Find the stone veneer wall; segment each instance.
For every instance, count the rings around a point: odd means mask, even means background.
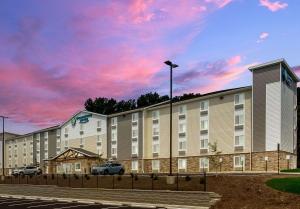
[[[250,153],[236,153],[234,154],[225,154],[217,156],[202,156],[184,157],[184,159],[187,159],[187,166],[186,173],[198,173],[204,171],[201,169],[200,171],[199,159],[205,157],[209,158],[209,172],[219,172],[242,171],[250,171]],[[267,152],[256,152],[252,153],[252,171],[266,171],[266,166],[268,171],[277,171],[278,167],[278,155],[277,151],[271,151]],[[280,170],[284,169],[288,169],[296,168],[297,158],[296,154],[280,151]],[[139,163],[139,169],[138,173],[152,173],[152,159],[147,159],[141,160],[140,158]],[[169,158],[160,158],[160,166],[159,173],[169,173]],[[234,161],[233,163],[234,156],[238,156],[242,154],[245,158],[245,166],[240,168],[234,168]],[[131,172],[131,161],[129,160],[119,162],[124,165],[126,174]],[[178,173],[178,167],[177,166],[178,158],[173,157],[172,160],[172,173]],[[287,155],[290,155],[290,160],[285,159]],[[265,157],[268,157],[267,167],[266,164]],[[219,158],[222,158],[222,163],[219,162]],[[181,174],[184,171],[180,171]],[[142,169],[144,165],[144,170]]]

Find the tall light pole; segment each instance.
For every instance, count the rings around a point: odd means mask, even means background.
[[[5,153],[4,155],[5,147],[4,149],[5,145],[5,139],[4,134],[5,136],[4,130],[5,124],[4,126],[5,122],[5,118],[6,119],[9,117],[1,116],[0,117],[1,119],[2,117],[2,123],[3,121],[2,125],[3,129],[2,134],[2,178],[4,178],[5,174],[4,167],[5,169],[4,165],[4,161]]]
[[[170,66],[170,166],[169,175],[172,176],[172,83],[173,81],[172,82],[173,77],[172,74],[173,68],[179,67],[177,66],[179,65],[172,63],[172,62],[168,60],[168,61],[163,62],[167,65]]]

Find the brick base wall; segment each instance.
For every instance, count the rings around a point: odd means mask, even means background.
[[[172,172],[175,173],[179,172],[180,173],[197,173],[203,171],[203,169],[200,169],[200,158],[207,157],[209,160],[209,169],[205,169],[206,171],[213,172],[219,172],[242,171],[251,171],[251,163],[252,165],[252,171],[277,171],[278,167],[278,155],[277,151],[270,151],[268,152],[260,152],[248,153],[230,154],[226,154],[215,156],[201,156],[185,157],[182,159],[187,159],[187,166],[185,171],[183,170],[178,171],[178,158],[172,158]],[[279,164],[280,170],[285,169],[291,169],[296,168],[297,158],[295,154],[280,151],[279,158]],[[139,168],[138,173],[152,173],[152,159],[139,159]],[[154,160],[160,160],[160,173],[169,173],[170,163],[169,165],[170,159],[168,158],[159,158]],[[245,161],[244,166],[240,167],[234,167],[234,156],[244,156]],[[131,160],[119,161],[124,165],[126,173],[132,172],[131,167]],[[286,159],[288,155],[290,159]],[[252,156],[252,163],[251,160],[251,154]],[[220,158],[222,159],[220,163]]]

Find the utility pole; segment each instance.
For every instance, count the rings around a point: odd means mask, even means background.
[[[2,131],[3,129],[2,134],[2,179],[4,179],[5,173],[4,168],[5,168],[4,164],[5,160],[4,161],[5,153],[4,155],[5,147],[5,138],[4,136],[5,132],[4,134],[5,126],[5,119],[9,118],[8,117],[2,116],[0,116],[1,119],[2,117],[2,127],[3,127]]]

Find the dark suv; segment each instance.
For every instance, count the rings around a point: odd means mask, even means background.
[[[108,175],[108,174],[112,175],[116,174],[123,175],[125,171],[124,166],[119,163],[104,163],[106,164],[95,166],[93,167],[91,173],[94,175]]]

